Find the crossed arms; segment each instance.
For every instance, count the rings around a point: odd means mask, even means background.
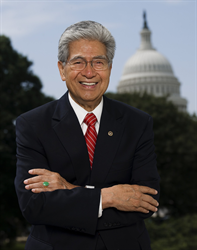
[[[116,185],[108,188],[104,188],[101,190],[102,200],[102,209],[107,209],[105,208],[113,207],[121,211],[126,211],[131,212],[135,211],[138,212],[149,213],[149,211],[156,212],[159,204],[153,197],[148,194],[157,195],[157,190],[144,186],[123,184],[124,185]],[[58,189],[72,189],[80,186],[77,186],[72,184],[67,181],[57,173],[44,169],[30,169],[29,173],[36,176],[25,180],[24,182],[26,190],[30,190],[34,193],[39,193],[49,191],[49,192],[54,191]],[[43,187],[43,183],[46,179],[51,184],[47,187]]]

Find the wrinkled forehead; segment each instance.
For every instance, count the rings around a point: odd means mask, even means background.
[[[103,58],[107,59],[107,52],[106,47],[104,44],[97,40],[93,40],[79,39],[81,40],[76,40],[69,43],[68,50],[69,48],[68,60],[70,60],[74,58],[79,57],[83,58],[87,60],[90,60],[94,58]]]

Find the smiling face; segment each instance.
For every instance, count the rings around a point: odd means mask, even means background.
[[[109,82],[111,70],[111,65],[105,70],[97,70],[97,71],[92,68],[91,63],[88,63],[86,67],[81,71],[72,70],[68,62],[64,67],[61,62],[58,62],[58,65],[61,77],[63,81],[66,81],[66,84],[71,96],[75,102],[88,111],[92,111],[100,102],[103,95],[107,89]],[[68,61],[74,58],[78,57],[82,57],[88,62],[95,58],[106,56],[106,49],[105,45],[98,41],[95,40],[91,41],[82,39],[70,43],[69,48],[69,54]]]

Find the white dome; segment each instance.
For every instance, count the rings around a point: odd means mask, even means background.
[[[121,81],[124,80],[132,78],[140,77],[145,76],[167,76],[174,77],[173,71],[171,66],[169,62],[165,57],[155,50],[138,50],[134,55],[129,58],[124,67],[123,72],[121,79]]]
[[[141,35],[141,43],[139,48],[134,55],[129,58],[125,64],[121,78],[117,88],[118,93],[123,93],[128,92],[130,93],[135,92],[139,92],[141,93],[146,92],[155,96],[167,96],[172,97],[168,99],[173,102],[176,106],[180,107],[180,110],[186,110],[187,104],[187,100],[180,96],[180,84],[178,80],[174,75],[172,67],[169,61],[161,54],[152,47],[151,40],[151,31],[148,29],[144,14],[144,26],[140,33]]]

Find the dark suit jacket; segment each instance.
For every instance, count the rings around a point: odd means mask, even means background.
[[[101,188],[121,184],[135,184],[148,186],[159,190],[159,178],[156,167],[156,159],[153,142],[152,119],[148,114],[125,104],[104,97],[104,103],[93,163],[92,172],[90,168],[88,154],[84,136],[77,118],[68,100],[68,94],[65,94],[60,100],[54,101],[26,113],[17,118],[16,126],[17,144],[17,171],[15,185],[20,207],[23,214],[27,221],[33,225],[26,246],[27,250],[94,250],[99,233],[108,250],[150,249],[149,238],[143,220],[151,215],[137,212],[123,212],[113,208],[105,209],[101,218],[98,219],[98,212]],[[43,192],[35,194],[25,189],[24,180],[33,176],[28,174],[28,170],[35,168],[44,168],[58,173],[71,183],[83,186],[70,190],[58,190],[51,192]],[[95,189],[84,188],[85,185],[95,185]],[[113,132],[113,136],[108,135],[109,130]]]

